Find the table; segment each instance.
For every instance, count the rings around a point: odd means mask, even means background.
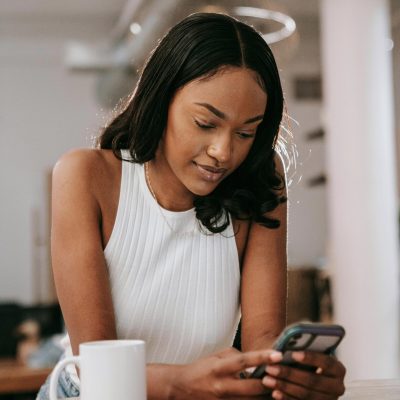
[[[349,382],[346,386],[347,388],[345,395],[340,398],[342,400],[400,400],[400,379],[398,380],[366,380]],[[79,400],[79,398],[72,398],[69,400]]]
[[[53,369],[49,368],[43,368],[33,369],[13,359],[0,359],[0,394],[25,393],[38,391],[40,387],[44,382]]]
[[[392,380],[365,380],[349,382],[346,386],[347,388],[345,395],[340,399],[347,400],[400,400],[400,379]]]

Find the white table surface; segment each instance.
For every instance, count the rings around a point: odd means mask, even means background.
[[[400,400],[400,379],[398,380],[365,380],[349,382],[346,385],[346,391],[345,395],[340,398],[343,400]],[[79,398],[74,398],[75,400],[79,400]]]

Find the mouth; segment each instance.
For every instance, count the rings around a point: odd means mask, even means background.
[[[195,162],[193,162],[201,176],[204,180],[211,182],[215,182],[221,179],[228,169],[224,168],[216,168],[211,166],[199,164]]]

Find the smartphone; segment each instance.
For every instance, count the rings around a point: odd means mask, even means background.
[[[335,350],[345,335],[345,331],[343,327],[339,325],[307,322],[302,322],[287,326],[277,339],[273,347],[274,349],[283,353],[283,359],[280,364],[288,365],[305,370],[316,371],[315,367],[297,363],[291,358],[291,352],[296,351],[310,351],[321,352],[327,354],[333,354]],[[266,374],[265,370],[266,366],[265,364],[256,368],[248,378],[262,379]]]

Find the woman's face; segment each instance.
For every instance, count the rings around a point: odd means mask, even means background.
[[[205,80],[195,80],[190,82],[176,92],[169,106],[167,125],[157,153],[157,164],[163,166],[164,185],[172,185],[178,191],[181,184],[182,191],[186,190],[193,194],[203,196],[212,192],[220,182],[235,170],[245,160],[254,140],[257,128],[263,119],[267,101],[267,96],[257,82],[255,72],[246,68],[230,67]]]

